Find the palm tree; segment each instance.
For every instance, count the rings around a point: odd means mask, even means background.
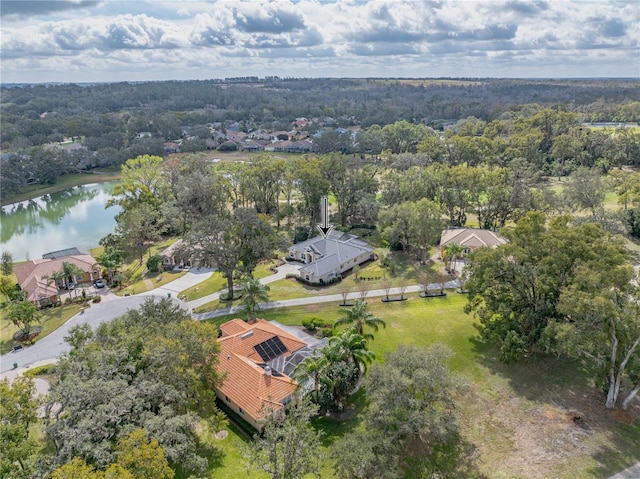
[[[107,246],[104,250],[103,254],[97,257],[98,264],[106,269],[109,280],[109,283],[113,284],[115,271],[122,262],[123,258],[123,253],[115,248],[111,246]]]
[[[255,319],[256,313],[260,310],[259,303],[268,301],[268,293],[270,289],[269,287],[263,284],[257,279],[248,279],[244,284],[242,300],[241,301],[245,308],[247,315],[247,321],[251,321]]]
[[[373,316],[372,312],[366,311],[367,303],[359,299],[354,302],[354,306],[346,310],[347,315],[336,322],[334,327],[353,324],[357,333],[367,339],[373,339],[373,334],[364,334],[364,326],[367,326],[377,332],[380,326],[386,329],[386,324],[382,319]]]
[[[67,278],[72,277],[74,280],[73,282],[75,283],[75,277],[78,275],[84,275],[84,271],[77,266],[76,264],[67,262],[62,262],[62,270],[64,277],[65,286],[67,286],[69,282]]]
[[[450,272],[453,260],[460,257],[460,256],[464,250],[462,246],[456,243],[451,243],[444,246],[443,252],[443,259],[445,262],[445,268]]]
[[[314,382],[314,389],[317,403],[319,400],[319,385],[323,375],[330,363],[328,357],[323,354],[310,356],[297,365],[293,372],[293,377],[297,380],[300,385],[303,385],[308,379],[313,378]]]
[[[64,281],[65,277],[65,273],[62,271],[53,271],[50,275],[42,277],[47,281],[47,287],[52,283],[56,286],[56,294],[59,302],[61,302],[60,291],[60,285],[57,283],[60,281]]]
[[[355,332],[347,330],[336,336],[329,338],[329,346],[335,349],[345,362],[351,362],[357,367],[359,371],[366,372],[367,367],[375,358],[375,354],[368,349],[365,337]]]

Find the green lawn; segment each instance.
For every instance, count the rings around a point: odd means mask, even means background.
[[[43,327],[41,334],[36,338],[36,342],[42,339],[55,330],[80,311],[81,306],[76,304],[50,308],[46,308],[41,311],[42,315],[39,325]],[[17,343],[12,338],[13,334],[19,330],[7,320],[0,321],[0,354],[4,354],[10,351]],[[4,315],[6,310],[0,310],[0,315]]]
[[[215,272],[210,278],[181,292],[181,294],[186,295],[188,301],[198,299],[218,292],[226,288],[227,282],[220,272]],[[254,278],[259,279],[273,274],[269,268],[273,265],[275,265],[275,260],[263,262],[257,266],[253,274]],[[206,309],[204,310],[208,311],[211,309]]]
[[[403,281],[406,285],[413,284],[418,284],[421,276],[425,274],[430,278],[430,282],[437,282],[437,271],[441,265],[430,260],[424,265],[415,259],[415,255],[402,252],[387,252],[387,262],[392,262],[397,265],[390,269],[382,266],[380,261],[371,261],[364,265],[358,273],[358,278],[356,282],[354,271],[349,272],[341,282],[323,286],[312,286],[293,279],[282,279],[269,284],[270,289],[269,296],[270,301],[291,299],[305,297],[339,294],[346,288],[351,292],[357,292],[362,288],[369,290],[384,289],[384,278],[389,278],[392,287],[398,287]],[[216,273],[213,277],[206,281],[185,291],[188,300],[196,299],[218,291],[226,286],[226,281]],[[199,313],[217,310],[239,304],[239,302],[227,303],[213,301],[195,309]],[[265,266],[259,266],[253,276],[258,278],[272,274]],[[378,249],[378,253],[384,250]]]
[[[369,300],[369,310],[386,321],[387,327],[379,332],[370,346],[380,362],[385,353],[394,350],[401,344],[414,344],[424,346],[438,342],[446,344],[455,352],[449,366],[470,384],[469,391],[459,398],[462,437],[476,446],[479,471],[491,478],[602,478],[640,460],[640,429],[637,418],[633,424],[622,424],[603,407],[602,397],[587,374],[579,364],[547,357],[537,357],[511,366],[498,362],[496,348],[479,342],[473,319],[462,311],[467,297],[450,292],[446,297],[423,299],[412,294],[407,302],[385,303],[373,298]],[[287,325],[300,325],[303,319],[316,315],[332,322],[343,315],[338,303],[268,310],[261,314],[265,319],[278,321]],[[342,421],[319,417],[313,424],[325,431],[324,447],[328,447],[340,436],[354,427],[366,399],[361,392],[354,400],[354,410]],[[235,477],[241,470],[239,453],[224,449],[227,454],[219,468],[213,469],[210,477]],[[566,410],[577,409],[585,415],[585,426],[579,427],[567,416]],[[326,460],[322,472],[322,478],[333,478],[331,462]],[[238,438],[231,440],[228,447],[232,449],[243,441]],[[220,325],[230,317],[210,321]]]
[[[161,252],[178,239],[170,238],[154,244],[150,247],[150,251],[145,252],[142,265],[139,262],[138,258],[131,258],[131,261],[122,266],[122,271],[130,277],[124,288],[118,288],[113,290],[114,293],[121,296],[127,294],[137,294],[152,290],[177,279],[184,275],[188,271],[164,271],[161,273],[153,272],[149,272],[146,267],[146,262],[149,257]]]

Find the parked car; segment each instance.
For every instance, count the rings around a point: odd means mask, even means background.
[[[104,281],[105,280],[99,279],[94,281],[94,286],[97,288],[104,288],[106,285]]]
[[[17,344],[19,345],[14,346],[11,351],[14,352],[16,352],[25,348],[24,347],[22,344]]]
[[[70,291],[75,289],[75,283],[71,282],[70,282],[66,285],[65,289]]]

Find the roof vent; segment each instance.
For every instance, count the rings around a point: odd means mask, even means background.
[[[252,336],[254,333],[254,331],[249,331],[241,335],[241,339],[245,339]]]
[[[272,374],[272,370],[270,366],[266,366],[264,369],[266,376],[271,376]]]

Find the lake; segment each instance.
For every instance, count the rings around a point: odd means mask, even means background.
[[[114,217],[121,210],[117,205],[105,210],[105,206],[111,195],[111,191],[118,181],[112,181],[74,187],[59,192],[4,206],[0,214],[0,247],[2,251],[8,250],[16,261],[40,258],[46,253],[76,246],[85,249],[97,246],[100,239],[114,230],[116,224]]]

